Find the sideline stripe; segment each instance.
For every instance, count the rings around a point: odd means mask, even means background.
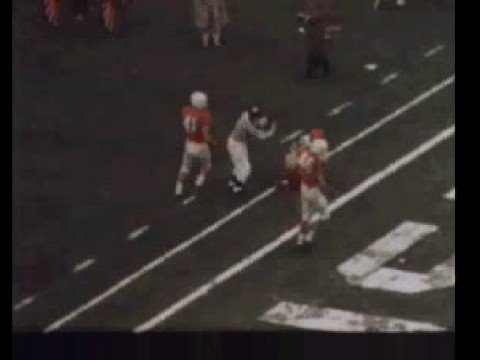
[[[394,80],[399,76],[398,73],[392,73],[386,76],[381,80],[380,84],[383,85],[387,84]]]
[[[326,116],[331,117],[338,115],[339,114],[345,109],[354,105],[352,101],[347,101],[343,103],[334,108],[330,109],[332,110],[326,114],[328,115]]]
[[[428,51],[424,53],[424,57],[430,57],[436,54],[442,50],[443,50],[445,46],[443,45],[438,45],[432,48]]]
[[[146,273],[152,270],[163,263],[168,259],[187,248],[221,227],[244,212],[248,209],[274,193],[276,188],[272,186],[261,193],[219,220],[205,228],[200,232],[152,261],[130,275],[124,278],[103,292],[66,315],[56,320],[45,328],[43,332],[48,332],[56,330],[89,309],[97,305]],[[368,135],[420,103],[453,83],[455,79],[454,74],[447,78],[416,97],[412,100],[348,140],[342,143],[329,154],[329,158],[351,146]]]
[[[77,273],[82,271],[86,269],[95,263],[95,259],[91,258],[89,258],[80,263],[75,266],[72,270],[73,273]]]
[[[150,229],[150,225],[145,225],[133,231],[128,235],[127,240],[134,240],[141,236],[142,235]]]
[[[230,278],[239,273],[294,237],[299,232],[299,226],[297,225],[284,233],[255,252],[241,260],[228,269],[213,278],[208,282],[202,285],[185,297],[176,302],[150,319],[134,328],[133,331],[137,333],[145,332],[157,326],[189,305],[200,298],[206,295],[212,290]],[[392,163],[382,170],[369,177],[351,190],[338,198],[330,205],[330,212],[332,213],[365,192],[370,188],[401,169],[403,167],[427,152],[437,145],[454,135],[455,131],[455,125],[452,125],[418,147],[406,155]],[[317,212],[314,217],[314,221],[319,221],[319,215]]]
[[[280,143],[284,144],[285,143],[289,142],[293,140],[299,136],[303,133],[303,130],[299,129],[301,130],[297,130],[291,133],[280,140]]]

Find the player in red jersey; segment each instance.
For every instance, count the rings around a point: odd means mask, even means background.
[[[200,91],[192,92],[191,99],[191,105],[184,106],[182,110],[182,123],[186,137],[185,147],[182,161],[175,189],[175,194],[180,197],[183,193],[183,185],[186,178],[190,172],[193,164],[197,160],[200,164],[200,169],[195,181],[196,188],[203,185],[207,174],[211,168],[211,158],[210,145],[213,141],[211,137],[211,128],[213,123],[213,119],[208,107],[208,98],[206,94]]]
[[[298,143],[293,143],[290,149],[289,153],[286,154],[284,160],[284,167],[282,171],[281,179],[279,183],[279,189],[282,190],[288,189],[293,190],[300,190],[300,176],[298,164],[299,157],[304,149],[308,149],[309,144],[316,139],[324,139],[324,132],[320,129],[312,129],[309,134],[305,135],[301,137]]]
[[[301,216],[300,230],[297,240],[297,244],[301,245],[312,242],[315,231],[313,219],[314,212],[318,212],[322,221],[329,219],[328,201],[324,194],[326,186],[324,174],[328,153],[328,144],[322,129],[313,129],[310,133],[310,140],[307,146],[300,148],[298,156],[297,165],[300,178]]]

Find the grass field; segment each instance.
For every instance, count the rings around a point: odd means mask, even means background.
[[[344,30],[331,55],[333,70],[331,78],[308,81],[302,79],[302,37],[296,32],[293,14],[301,7],[295,0],[228,0],[232,18],[225,48],[204,50],[191,24],[189,2],[146,0],[135,5],[130,25],[115,39],[102,34],[93,17],[81,26],[65,23],[53,30],[42,22],[31,1],[17,3],[12,17],[13,167],[13,241],[12,316],[14,330],[64,330],[283,329],[303,326],[291,313],[291,321],[265,321],[264,314],[282,302],[427,323],[446,329],[455,329],[454,285],[411,294],[351,284],[338,270],[338,266],[406,221],[437,226],[437,230],[380,265],[410,277],[425,274],[454,255],[455,202],[443,196],[455,187],[455,79],[454,6],[442,12],[427,3],[409,4],[400,11],[387,4],[373,12],[371,0],[339,1]],[[193,89],[203,89],[209,94],[217,138],[225,139],[243,108],[259,101],[279,124],[278,134],[270,141],[250,143],[252,177],[246,192],[234,197],[225,187],[231,166],[224,148],[214,152],[214,168],[205,185],[186,206],[172,195],[183,148],[179,111]],[[319,229],[311,253],[298,252],[289,236],[299,219],[299,194],[273,191],[287,145],[280,140],[298,129],[305,131],[313,127],[324,127],[334,153],[330,160],[328,178],[335,191],[328,197],[333,205],[345,201]],[[353,190],[376,174],[379,181],[353,196]],[[146,231],[135,240],[128,240],[129,233],[144,226]],[[447,129],[452,132],[433,146],[431,140]],[[346,101],[352,103],[335,116],[327,115]],[[322,331],[317,315],[303,315]],[[363,67],[370,63],[378,64],[374,72]],[[418,157],[415,151],[429,145]],[[401,166],[399,160],[413,153]],[[381,84],[390,75],[391,81]]]

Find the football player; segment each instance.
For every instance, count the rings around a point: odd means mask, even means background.
[[[276,123],[274,122],[269,125],[268,117],[264,113],[259,106],[252,106],[241,114],[227,140],[227,150],[230,156],[233,167],[232,174],[228,182],[228,185],[232,192],[237,193],[243,190],[245,184],[251,173],[251,166],[249,159],[247,143],[248,139],[252,135],[259,139],[264,140],[273,136],[276,131]]]
[[[200,162],[200,169],[195,181],[195,186],[200,187],[204,184],[206,176],[211,168],[211,155],[210,146],[213,142],[211,135],[211,128],[213,123],[213,119],[208,107],[208,98],[206,94],[200,91],[196,91],[191,94],[190,105],[184,106],[182,110],[182,123],[185,133],[186,139],[183,157],[175,189],[175,194],[180,197],[183,193],[184,182],[190,172],[194,162]]]
[[[300,230],[297,239],[297,244],[301,245],[312,242],[316,227],[311,219],[316,211],[320,213],[320,220],[324,221],[329,219],[328,201],[325,195],[326,185],[324,174],[328,153],[328,144],[322,129],[313,129],[310,133],[310,140],[307,146],[300,149],[298,155],[297,165],[300,176],[301,219]]]

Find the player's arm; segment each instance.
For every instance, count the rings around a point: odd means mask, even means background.
[[[204,138],[209,145],[213,147],[216,146],[217,146],[218,142],[215,138],[213,134],[212,122],[213,122],[211,118],[210,119],[202,128],[202,130],[204,137]]]
[[[269,130],[262,130],[258,128],[251,123],[247,117],[245,120],[244,120],[248,130],[251,134],[262,140],[266,139],[274,135],[276,131],[276,124],[277,123],[273,122]]]

